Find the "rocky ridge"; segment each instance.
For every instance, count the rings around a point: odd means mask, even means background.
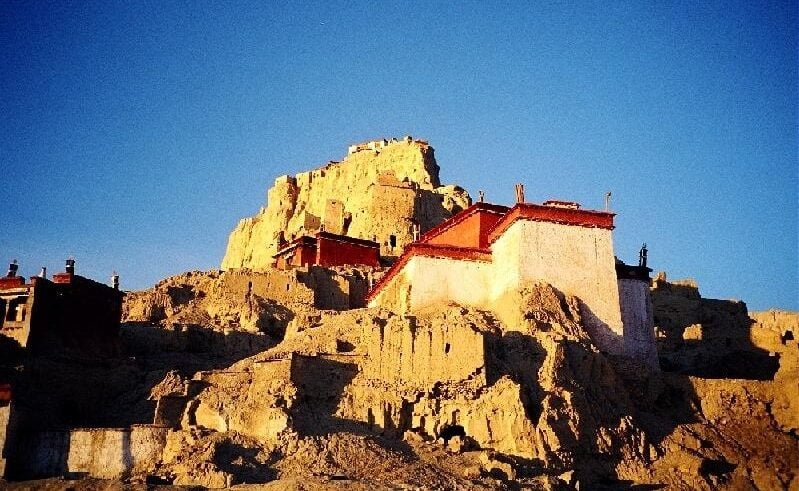
[[[267,194],[267,204],[254,216],[241,220],[230,235],[226,252],[221,265],[222,269],[247,268],[255,270],[268,270],[278,249],[280,233],[286,241],[303,234],[313,233],[323,227],[326,231],[379,242],[383,256],[397,256],[414,237],[414,223],[422,233],[471,204],[469,194],[458,186],[441,186],[433,148],[423,141],[406,139],[390,143],[378,149],[367,149],[350,154],[340,162],[331,162],[321,168],[291,176],[279,176]]]
[[[577,301],[544,284],[533,284],[496,308],[515,312],[483,311],[445,304],[408,317],[377,309],[299,311],[276,344],[223,369],[200,372],[182,381],[188,387],[198,383],[202,390],[178,389],[183,405],[165,456],[152,470],[182,483],[215,486],[221,483],[252,482],[251,471],[262,480],[289,483],[311,478],[321,487],[356,485],[380,488],[399,484],[450,489],[502,487],[515,481],[540,489],[615,482],[661,485],[677,489],[786,489],[799,483],[794,470],[799,462],[796,433],[797,346],[789,334],[799,319],[795,313],[755,313],[747,329],[738,324],[747,319],[745,307],[712,300],[697,310],[698,288],[688,303],[656,301],[661,326],[690,322],[699,310],[706,319],[724,319],[708,329],[720,329],[727,321],[722,312],[743,312],[725,337],[707,338],[721,360],[725,353],[768,349],[780,362],[768,380],[696,376],[678,371],[656,372],[599,353],[584,330]],[[228,468],[221,457],[196,457],[198,444],[215,446],[232,438],[262,457],[247,472]],[[383,463],[375,472],[360,472],[353,459]],[[663,281],[652,291],[673,294],[685,285]],[[677,359],[685,348],[665,343],[662,355]],[[701,368],[704,360],[688,353],[683,368]],[[168,377],[164,385],[174,388],[181,385]],[[506,325],[498,319],[516,319],[516,325]],[[746,349],[743,338],[756,340]]]

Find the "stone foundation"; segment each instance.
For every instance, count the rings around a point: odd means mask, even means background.
[[[15,452],[18,458],[16,463],[15,478],[30,478],[60,476],[86,476],[102,479],[122,479],[136,472],[146,472],[152,470],[161,459],[169,428],[155,425],[137,425],[130,428],[82,428],[69,431],[45,431],[31,435],[23,441],[19,442]]]

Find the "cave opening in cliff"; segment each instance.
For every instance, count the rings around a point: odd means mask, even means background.
[[[466,435],[464,427],[460,425],[449,425],[442,428],[439,436],[446,441],[448,441],[455,436],[459,436],[463,439]]]

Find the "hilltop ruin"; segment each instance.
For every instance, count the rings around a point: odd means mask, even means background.
[[[433,148],[425,141],[408,137],[402,140],[379,140],[352,147],[341,162],[332,161],[320,168],[292,176],[279,176],[267,193],[267,204],[255,216],[241,220],[230,235],[226,252],[221,265],[222,269],[248,268],[256,271],[269,269],[284,242],[321,231],[379,243],[382,256],[398,256],[415,237],[472,204],[467,192],[458,186],[441,186]]]
[[[104,321],[119,350],[98,352],[51,349],[39,353],[21,346],[11,335],[0,336],[0,475],[10,480],[0,486],[31,486],[14,480],[67,477],[38,484],[57,489],[95,487],[94,478],[151,486],[166,484],[223,488],[244,484],[264,484],[282,489],[586,489],[643,485],[673,489],[795,489],[799,484],[799,343],[799,313],[749,313],[744,302],[702,298],[695,281],[668,281],[664,272],[651,279],[645,246],[634,266],[617,259],[612,244],[614,214],[563,201],[528,204],[521,184],[512,207],[472,200],[457,186],[441,187],[432,149],[424,140],[375,140],[349,147],[346,160],[296,176],[279,178],[260,214],[242,221],[231,236],[222,270],[189,272],[167,278],[145,291],[125,293],[123,308]],[[9,330],[24,320],[21,298],[35,286],[13,278],[0,283],[0,298],[9,299]],[[118,298],[120,291],[101,285],[88,299]]]

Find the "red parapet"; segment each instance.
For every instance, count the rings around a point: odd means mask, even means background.
[[[53,283],[60,284],[68,284],[72,283],[74,275],[71,273],[61,272],[63,273],[55,273],[52,278]]]
[[[555,206],[547,206],[528,203],[519,203],[514,206],[496,225],[489,235],[489,242],[494,243],[516,220],[523,220],[538,221],[591,228],[600,228],[610,230],[614,228],[613,222],[615,214],[607,212]]]
[[[25,285],[25,278],[20,276],[14,276],[12,277],[0,277],[0,290],[5,289],[17,288],[21,287]]]

